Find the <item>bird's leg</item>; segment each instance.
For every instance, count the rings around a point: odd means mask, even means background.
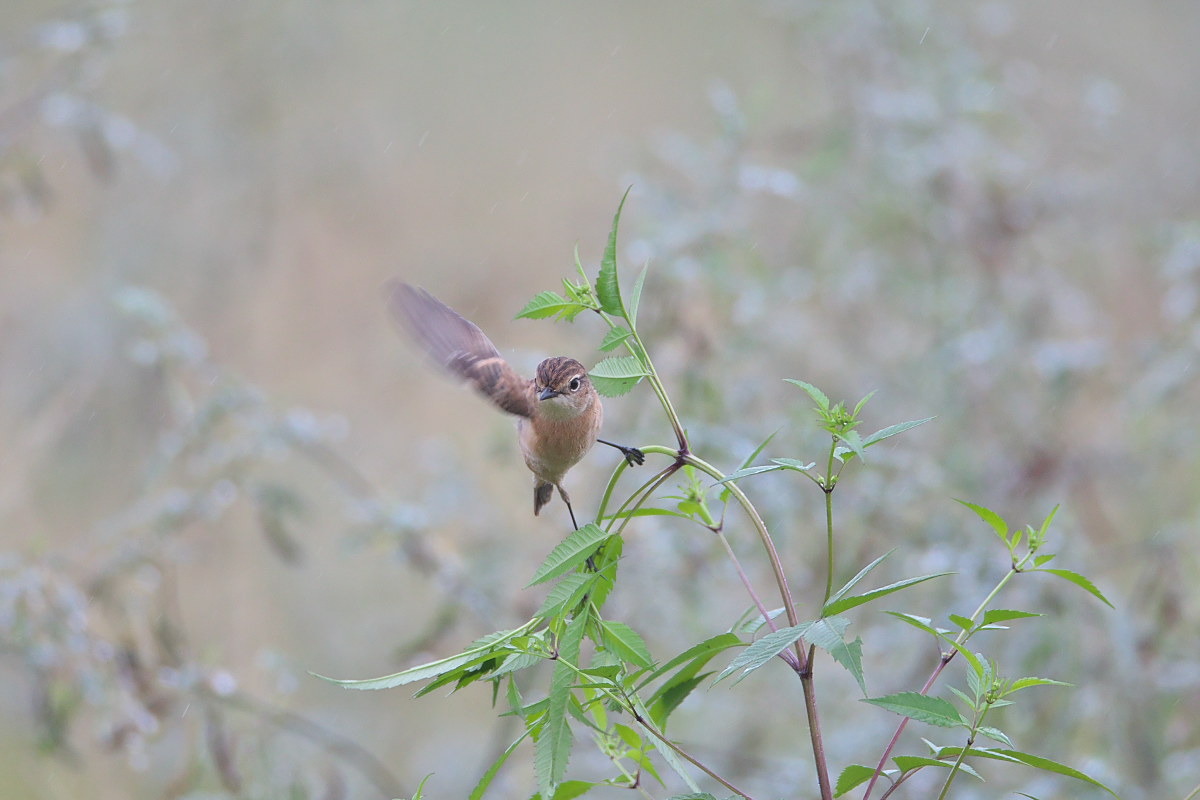
[[[635,466],[644,464],[645,457],[641,450],[631,447],[621,445],[601,439],[597,439],[596,442],[616,448],[621,452],[629,466]]]
[[[569,512],[573,527],[576,531],[579,529],[568,494],[562,486],[556,484],[556,487],[560,495],[567,507]]]

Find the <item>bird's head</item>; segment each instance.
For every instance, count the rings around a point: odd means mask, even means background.
[[[551,357],[538,364],[534,381],[534,389],[538,404],[539,413],[553,419],[567,419],[577,416],[590,408],[597,397],[585,367],[575,359],[564,357]]]

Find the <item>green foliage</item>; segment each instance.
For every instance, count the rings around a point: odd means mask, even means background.
[[[628,296],[622,293],[617,265],[617,232],[627,192],[616,212],[595,283],[589,283],[576,255],[580,283],[564,282],[564,294],[541,292],[520,312],[520,317],[572,319],[589,309],[607,326],[598,347],[607,354],[590,372],[597,389],[607,396],[624,395],[643,382],[650,387],[677,439],[674,446],[652,445],[642,448],[647,457],[665,457],[665,464],[607,514],[627,463],[619,462],[605,490],[598,515],[553,547],[526,588],[553,582],[535,616],[519,627],[485,636],[459,653],[382,678],[337,682],[351,689],[381,689],[424,681],[420,695],[443,685],[458,690],[480,681],[491,682],[493,698],[505,696],[508,714],[521,719],[525,731],[489,766],[470,796],[479,799],[526,740],[533,740],[532,765],[540,798],[576,798],[599,786],[644,787],[672,772],[692,793],[675,798],[715,798],[700,789],[695,776],[738,797],[750,797],[717,769],[697,758],[665,731],[684,701],[731,677],[730,690],[751,673],[778,661],[786,670],[764,674],[763,680],[799,680],[821,797],[841,796],[865,783],[868,798],[880,776],[897,786],[924,769],[944,772],[943,798],[960,772],[979,778],[978,759],[1025,765],[1099,786],[1093,778],[1049,759],[1015,750],[1007,734],[988,719],[989,713],[1030,688],[1065,684],[1041,677],[1001,678],[993,661],[967,645],[978,632],[1007,630],[1006,623],[1037,618],[1039,613],[995,606],[996,598],[1014,576],[1044,572],[1064,579],[1109,602],[1082,574],[1045,566],[1055,555],[1046,552],[1054,511],[1038,526],[1013,531],[1000,514],[975,504],[962,502],[992,529],[1005,550],[1005,573],[973,612],[946,611],[946,628],[919,614],[889,610],[886,614],[934,638],[941,653],[925,689],[865,698],[867,704],[900,716],[898,734],[910,720],[961,736],[958,746],[929,745],[930,753],[893,755],[889,744],[875,767],[852,764],[833,783],[824,760],[814,685],[826,655],[852,675],[864,695],[868,692],[862,638],[847,639],[851,612],[862,613],[870,603],[952,573],[945,572],[897,578],[873,590],[860,588],[891,555],[890,551],[870,562],[834,592],[837,551],[833,496],[850,461],[865,461],[866,449],[930,421],[933,417],[888,425],[864,437],[858,432],[870,394],[851,406],[805,381],[789,380],[815,404],[818,427],[829,436],[828,447],[816,461],[782,454],[757,467],[751,465],[777,438],[773,432],[729,475],[696,454],[638,329],[637,314],[648,271],[643,267]],[[654,616],[641,616],[638,630],[623,621],[603,618],[601,611],[615,585],[626,525],[651,516],[693,525],[722,541],[757,611],[757,618],[711,635],[661,664],[653,656]],[[826,533],[825,594],[811,605],[815,618],[802,622],[772,535],[740,483],[774,470],[804,475],[823,495]],[[727,511],[732,502],[745,513],[774,579],[782,608],[769,612],[726,539]],[[602,782],[569,777],[571,754],[585,731],[614,769]],[[958,703],[927,693],[948,663],[960,655],[966,663],[967,688],[948,687]],[[547,662],[553,666],[541,699],[527,704],[520,683],[530,690],[531,668]],[[1002,748],[979,747],[979,736],[997,742]],[[709,664],[739,650],[721,669]],[[675,494],[662,490],[677,475]]]

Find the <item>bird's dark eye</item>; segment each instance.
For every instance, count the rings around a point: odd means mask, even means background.
[[[581,383],[579,378],[574,378],[569,382],[569,387],[570,391],[577,391],[580,387]]]

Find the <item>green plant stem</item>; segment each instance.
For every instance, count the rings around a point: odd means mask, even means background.
[[[647,373],[647,379],[664,410],[671,424],[681,451],[687,452],[689,447],[686,435],[679,417],[645,347],[635,323],[626,316],[625,320],[629,325],[630,335],[634,343],[627,338],[625,342],[626,349],[641,362]],[[596,310],[611,328],[618,327],[610,315],[600,309]]]
[[[795,627],[800,621],[779,555],[769,531],[754,505],[736,483],[730,482],[727,486],[749,517],[757,532],[771,565],[790,625]],[[727,478],[719,469],[691,453],[681,454],[684,462],[697,468],[719,481]]]
[[[1200,798],[1200,783],[1183,799],[1186,800],[1195,800],[1195,798]]]
[[[794,643],[797,663],[793,666],[801,680],[810,737],[822,800],[832,800],[833,795],[823,743],[815,694],[811,655],[804,653],[805,643],[802,639]],[[730,482],[727,486],[751,519],[770,561],[791,627],[799,624],[799,618],[777,550],[766,526],[754,505],[736,483]],[[714,466],[690,453],[683,453],[683,461],[697,468],[719,481],[727,477]]]
[[[872,791],[900,737],[907,725],[909,718],[905,717],[901,721],[885,749],[863,796],[863,800],[869,800]],[[983,614],[987,607],[1004,587],[1034,554],[1030,553],[1010,568],[979,605],[970,618],[973,622]],[[952,649],[942,655],[938,663],[919,693],[923,695],[927,693],[945,668],[958,651]],[[958,645],[963,645],[969,637],[968,631],[964,628],[955,639]]]
[[[945,800],[946,797],[954,778],[960,769],[968,751],[973,742],[974,733],[968,739],[965,747],[961,748],[960,752],[951,767],[941,791],[938,796],[937,800]]]
[[[834,562],[833,515],[832,494],[836,484],[836,479],[833,474],[833,463],[838,439],[834,436],[830,449],[825,480],[822,486],[825,502],[827,546],[826,582],[823,605],[827,604],[832,594],[832,586],[834,570]]]
[[[629,467],[625,461],[621,461],[617,465],[605,488],[597,515],[597,521],[604,518],[606,511],[620,475]],[[678,451],[671,448],[655,445],[639,448],[643,454],[656,454],[665,455],[678,460]],[[659,480],[660,472],[647,481],[630,495],[614,515],[621,513],[633,498]],[[672,474],[678,468],[675,464],[667,468]],[[611,527],[605,529],[610,531]]]
[[[715,532],[727,555],[733,564],[738,576],[757,609],[763,617],[766,624],[772,632],[778,630],[778,626],[774,622],[764,604],[758,595],[724,533],[719,530]]]

